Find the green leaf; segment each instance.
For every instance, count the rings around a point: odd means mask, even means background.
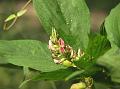
[[[88,76],[88,77],[91,76],[95,75],[97,72],[101,71],[101,69],[96,67],[93,67],[85,70],[79,69],[80,70],[73,69],[67,68],[69,69],[61,69],[56,71],[48,72],[43,72],[41,73],[37,76],[32,79],[33,81],[36,80],[34,81],[39,80],[63,80],[67,81],[72,80],[80,79],[80,78]]]
[[[119,70],[120,64],[120,4],[118,4],[110,13],[110,15],[106,18],[105,23],[105,27],[107,34],[107,36],[110,41],[112,48],[111,50],[110,50],[98,59],[97,63],[103,66],[104,66],[110,70],[110,74],[113,81],[116,82],[120,83],[120,68]]]
[[[8,63],[6,59],[3,58],[3,55],[0,51],[0,64],[4,64]]]
[[[74,64],[79,68],[83,69],[87,69],[95,64],[95,59],[91,59],[91,56],[85,54],[85,55],[78,60],[79,61],[74,61]]]
[[[100,83],[102,82],[96,82],[94,83],[95,89],[113,89],[109,87],[111,87],[112,86],[106,83],[102,83],[104,82]]]
[[[46,44],[39,42],[41,41],[29,40],[14,40],[12,41],[0,41],[0,54],[2,55],[0,59],[0,61],[4,61],[3,60],[7,61],[7,63],[9,63],[13,64],[17,66],[29,67],[30,68],[44,72],[54,71],[59,69],[66,68],[61,65],[58,65],[54,63],[51,57],[51,54],[49,50],[48,49]]]
[[[112,79],[112,81],[120,83],[120,48],[116,47],[115,47],[111,49],[97,60],[97,62],[98,64],[103,66],[110,70],[110,74]]]
[[[85,2],[85,0],[33,0],[35,9],[42,24],[45,30],[50,34],[51,34],[51,30],[53,26],[54,27],[60,35],[65,41],[66,42],[71,46],[76,49],[81,48],[81,49],[85,49],[87,47],[88,43],[89,40],[88,35],[90,31],[90,16],[88,8]]]
[[[77,67],[85,69],[87,68],[87,69],[92,66],[94,67],[95,64],[96,66],[96,59],[102,55],[110,49],[110,44],[106,37],[99,34],[93,34],[95,35],[91,34],[90,37],[89,44],[85,52],[85,55],[84,56],[80,58],[80,60],[74,62]]]
[[[66,77],[65,80],[67,81],[77,76],[82,74],[83,72],[84,74],[84,70],[78,70],[80,71],[76,71],[71,74],[68,74],[70,75]]]
[[[16,15],[14,14],[11,15],[4,21],[7,22],[14,19],[15,17],[16,19]]]
[[[105,23],[105,27],[107,32],[108,38],[110,41],[112,45],[112,47],[116,45],[116,46],[120,47],[120,4],[118,4],[110,13],[110,15],[106,18]]]
[[[98,34],[95,34],[95,35],[88,37],[90,38],[88,47],[86,51],[87,53],[95,59],[102,55],[111,48],[111,46],[109,41],[106,36]]]
[[[63,69],[59,70],[50,72],[43,72],[41,73],[36,77],[31,80],[65,80],[66,76],[67,77],[74,72],[73,70],[69,69]]]
[[[106,37],[107,35],[105,27],[105,20],[101,25],[99,30],[101,31],[99,32],[100,34],[101,35]]]
[[[99,34],[90,34],[90,38],[88,47],[87,48],[84,56],[79,59],[79,60],[74,62],[77,67],[80,68],[84,69],[86,71],[81,75],[87,75],[85,76],[92,75],[93,75],[102,70],[100,69],[102,68],[100,68],[96,66],[96,61],[98,57],[99,57],[109,50],[110,48],[111,47],[109,42],[107,38],[105,37],[107,36],[103,36]]]

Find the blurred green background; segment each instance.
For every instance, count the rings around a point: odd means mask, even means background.
[[[35,13],[35,11],[32,5],[32,2],[28,8],[28,12],[25,15],[18,19],[16,23],[9,31],[5,32],[3,30],[3,24],[6,17],[13,13],[17,12],[27,1],[28,0],[0,0],[0,39],[3,40],[9,40],[30,39],[39,40],[47,42],[48,38],[48,37],[42,27]],[[100,28],[98,28],[102,22],[103,22],[105,18],[109,13],[111,9],[117,5],[120,1],[120,0],[86,0],[87,3],[90,9],[91,13],[91,29],[94,31],[96,31]],[[18,89],[19,84],[22,82],[24,77],[23,72],[22,70],[13,69],[0,67],[0,89]],[[69,89],[71,83],[69,82],[62,82],[64,81],[55,82],[56,86],[56,88],[53,84],[53,82],[49,81],[39,81],[35,82],[31,82],[27,84],[23,87],[20,89]]]

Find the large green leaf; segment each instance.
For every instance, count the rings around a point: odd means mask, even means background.
[[[112,46],[117,45],[119,48],[120,46],[120,4],[118,5],[111,11],[109,16],[106,18],[105,23],[105,27],[107,32],[108,38],[110,41],[112,45]]]
[[[98,59],[97,63],[103,66],[104,66],[110,70],[110,74],[112,78],[113,81],[118,82],[120,83],[120,68],[119,70],[120,64],[120,4],[118,4],[110,13],[110,15],[106,18],[105,23],[105,27],[107,34],[108,39],[109,39],[112,46],[112,49],[110,50]]]
[[[120,48],[116,47],[115,47],[111,49],[97,60],[97,63],[109,69],[110,70],[110,74],[113,81],[115,82],[119,82],[120,84]]]
[[[38,70],[44,72],[54,71],[62,68],[66,68],[60,65],[55,64],[52,59],[51,56],[50,51],[48,49],[46,44],[39,42],[41,41],[29,40],[14,40],[12,41],[0,41],[0,61],[6,61],[1,63],[3,64],[3,63],[7,64],[5,63],[10,63],[18,66],[22,66],[32,68],[36,70]]]
[[[60,35],[69,45],[73,46],[73,48],[78,48],[85,49],[87,47],[89,39],[88,40],[88,35],[90,31],[90,16],[88,8],[85,2],[85,0],[33,0],[34,4],[34,6],[38,15],[39,19],[40,19],[43,26],[46,31],[50,34],[51,32],[52,27],[54,27]]]
[[[43,72],[38,75],[38,76],[33,78],[33,80],[65,80],[66,76],[67,77],[74,72],[73,70],[69,69],[63,69],[59,70],[50,72]]]

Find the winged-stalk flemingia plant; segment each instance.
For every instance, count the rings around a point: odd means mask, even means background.
[[[90,13],[86,3],[85,0],[33,0],[33,5],[37,13],[38,18],[39,18],[42,25],[47,34],[50,36],[48,43],[44,43],[40,41],[34,40],[13,40],[9,41],[3,40],[0,41],[0,62],[1,66],[4,65],[9,65],[7,64],[18,66],[23,68],[25,73],[32,71],[29,69],[33,69],[40,72],[40,74],[36,76],[29,79],[30,80],[51,80],[55,81],[60,80],[69,81],[73,81],[73,86],[72,84],[71,89],[101,89],[114,88],[113,84],[119,84],[120,82],[120,68],[119,70],[120,64],[120,4],[119,4],[111,11],[109,16],[105,19],[104,23],[101,25],[100,30],[98,33],[91,32],[90,29]],[[24,10],[22,11],[24,15]],[[13,20],[13,15],[12,18]]]

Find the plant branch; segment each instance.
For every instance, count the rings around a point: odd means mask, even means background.
[[[5,22],[3,26],[3,30],[5,30],[5,31],[10,29],[16,22],[18,18],[17,14],[16,16],[9,26],[7,26],[7,22]],[[29,4],[30,4],[32,0],[29,0],[21,9],[20,11],[26,9]]]
[[[26,8],[31,2],[33,0],[29,0],[21,9],[22,10]]]
[[[9,30],[16,22],[18,17],[16,16],[15,18],[9,26],[7,28],[7,23],[5,22],[3,29],[5,30]]]

